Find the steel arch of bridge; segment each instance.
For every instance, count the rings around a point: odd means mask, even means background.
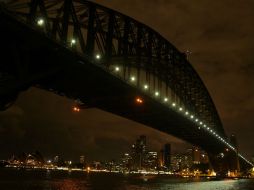
[[[204,121],[208,126],[219,134],[225,136],[223,127],[212,100],[206,88],[198,75],[186,59],[185,55],[177,50],[174,46],[154,30],[143,24],[131,18],[120,13],[94,3],[83,0],[24,0],[20,1],[16,0],[10,0],[7,6],[12,11],[30,25],[41,25],[39,29],[49,37],[81,54],[90,60],[94,61],[96,54],[103,57],[99,62],[107,69],[112,70],[112,66],[116,66],[123,71],[118,73],[122,79],[128,81],[132,77],[132,73],[135,73],[136,87],[141,88],[145,83],[149,88],[149,94],[156,91],[161,92],[161,96],[167,97],[173,104],[191,113],[200,120]]]

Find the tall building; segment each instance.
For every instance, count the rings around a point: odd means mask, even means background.
[[[129,153],[125,153],[122,157],[122,168],[125,170],[131,170],[132,168],[132,158],[130,154]]]
[[[161,149],[158,154],[158,164],[160,168],[164,167],[164,151],[165,150]]]
[[[56,165],[59,161],[59,156],[55,156],[53,161]]]
[[[205,151],[201,151],[200,162],[200,163],[204,164],[208,164],[209,163],[209,159],[208,155]]]
[[[156,152],[147,152],[145,155],[144,159],[143,160],[143,167],[147,170],[156,170],[158,166],[158,153]]]
[[[193,156],[193,164],[200,164],[201,162],[201,152],[199,148],[197,147],[193,147],[193,154],[192,152]]]
[[[80,156],[80,162],[79,160],[80,164],[85,164],[85,156],[83,155]]]
[[[164,145],[164,157],[163,155],[164,159],[163,157],[164,162],[164,166],[168,168],[166,169],[170,169],[171,163],[171,144],[168,143]]]
[[[144,157],[145,159],[146,149],[147,149],[146,146],[146,136],[142,135],[136,140],[135,144],[132,145],[132,156],[131,154],[133,161],[133,169],[137,170],[138,169],[142,169],[143,165]]]

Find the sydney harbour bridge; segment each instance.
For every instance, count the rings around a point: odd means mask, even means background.
[[[243,157],[238,151],[237,145],[230,141],[224,130],[215,106],[204,84],[197,73],[188,61],[185,54],[176,49],[170,42],[153,29],[129,17],[118,12],[92,2],[84,0],[7,0],[1,1],[0,12],[0,34],[1,45],[0,84],[0,109],[4,110],[11,106],[20,92],[25,90],[32,86],[44,89],[80,101],[80,108],[95,107],[146,125],[177,137],[202,148],[208,152],[211,163],[217,171],[224,170],[244,169],[253,167],[253,164]],[[237,164],[230,162],[235,159]]]

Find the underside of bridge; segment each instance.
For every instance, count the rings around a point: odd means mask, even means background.
[[[106,53],[103,58],[108,61],[102,64],[99,60],[94,60],[94,53],[83,54],[75,48],[62,44],[55,38],[41,30],[19,18],[11,12],[7,11],[3,6],[0,13],[0,21],[1,25],[0,32],[1,47],[0,84],[0,106],[4,110],[14,102],[20,91],[25,90],[31,86],[35,86],[74,99],[78,99],[82,101],[85,107],[96,107],[101,109],[143,124],[164,132],[175,136],[200,147],[205,150],[210,154],[210,158],[217,170],[220,170],[221,166],[215,162],[224,163],[223,171],[227,172],[230,167],[226,162],[227,155],[223,160],[221,157],[221,153],[233,155],[237,157],[236,149],[228,143],[221,123],[210,97],[198,75],[194,71],[184,77],[185,67],[181,66],[181,70],[175,69],[174,71],[180,74],[165,82],[160,75],[164,70],[154,72],[148,66],[148,75],[146,65],[139,64],[135,66],[129,63],[136,62],[144,62],[149,61],[149,57],[141,56],[142,48],[136,51],[139,56],[135,55],[116,53],[115,55],[111,52],[114,47],[113,40],[114,34],[106,34],[108,44],[111,38],[111,46],[104,48],[112,53]],[[92,10],[96,9],[94,4],[89,4],[90,13],[88,17],[86,28],[91,24]],[[161,51],[160,56],[156,55],[161,67],[163,67],[164,61],[169,61]],[[250,163],[242,157],[239,157],[241,168],[250,167]],[[31,1],[31,5],[38,6],[45,16],[45,9],[40,3],[44,1]],[[182,76],[185,80],[174,86],[170,83]],[[88,40],[86,46],[88,49],[84,47],[84,51],[90,51],[95,52]],[[187,64],[185,57],[178,52],[179,57],[176,59],[184,60],[183,64]],[[160,90],[160,96],[169,97],[166,101],[161,101],[161,97],[159,97],[156,90]],[[115,27],[108,24],[108,32],[113,29]],[[79,37],[80,49],[86,45],[80,42],[80,34]],[[196,120],[191,113],[196,111],[195,117],[203,120]],[[87,35],[87,39],[92,39],[91,35],[88,30]],[[65,3],[71,3],[71,1],[64,1],[63,8],[68,5]],[[34,8],[32,17],[35,17],[37,8]],[[177,89],[181,84],[185,84],[182,90]],[[210,127],[206,127],[202,121],[205,121]],[[186,80],[192,80],[192,84],[186,82]],[[187,71],[193,70],[189,65]],[[71,46],[77,42],[71,41]],[[165,74],[170,78],[171,73]],[[37,24],[43,23],[40,19]],[[202,93],[197,92],[198,87]],[[130,74],[135,73],[135,78]],[[168,104],[168,99],[173,100]],[[115,12],[109,11],[111,15]],[[68,28],[67,30],[66,39],[68,35]],[[103,54],[98,54],[98,58]],[[132,83],[134,80],[139,82]],[[113,16],[107,19],[113,19]],[[172,64],[170,68],[175,67]],[[137,98],[143,101],[137,101]],[[62,27],[66,26],[62,23]],[[104,10],[104,7],[99,7]],[[49,31],[50,26],[47,26]],[[123,47],[123,52],[126,51]],[[190,107],[194,105],[193,109]]]

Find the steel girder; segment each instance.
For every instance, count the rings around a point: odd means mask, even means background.
[[[189,62],[184,54],[179,51],[167,40],[157,32],[145,25],[129,17],[100,5],[84,0],[10,0],[6,5],[10,11],[23,21],[39,30],[49,37],[66,47],[80,54],[94,62],[95,54],[100,54],[102,58],[99,63],[109,70],[116,64],[121,66],[122,70],[121,78],[128,80],[134,70],[137,78],[137,88],[145,83],[149,84],[151,90],[158,90],[162,92],[164,96],[168,97],[180,106],[189,111],[202,120],[220,135],[225,136],[224,130],[214,104],[206,88],[201,79]],[[43,26],[37,26],[40,18],[43,22]]]

